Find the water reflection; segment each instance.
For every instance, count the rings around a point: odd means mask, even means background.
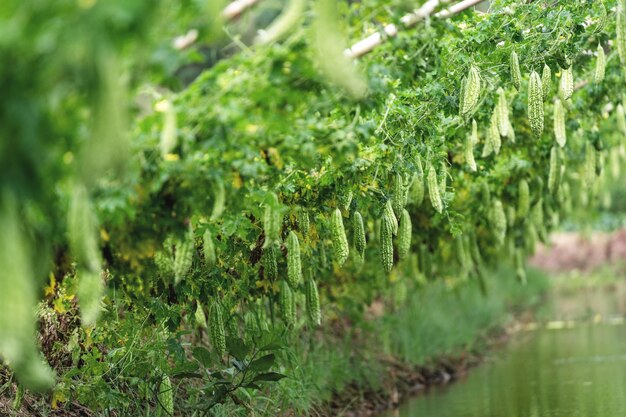
[[[570,307],[574,300],[559,300],[558,304],[567,303],[566,315],[562,310],[554,315],[563,321],[576,320],[576,326],[539,326],[537,331],[523,333],[507,348],[499,353],[487,363],[471,371],[466,379],[413,400],[396,412],[389,414],[401,417],[610,417],[626,415],[626,327],[610,313],[617,310],[614,296],[604,294],[604,299],[599,308],[607,319],[599,319],[594,306],[587,303],[590,298],[587,293],[578,305],[578,312]],[[593,296],[594,301],[602,301],[600,297]],[[581,310],[587,318],[581,317]]]

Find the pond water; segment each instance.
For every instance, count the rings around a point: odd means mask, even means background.
[[[621,310],[621,290],[599,294],[580,294],[559,299],[556,303],[557,307],[551,318],[556,320],[544,322],[532,331],[521,331],[507,347],[491,355],[484,364],[470,371],[467,377],[441,389],[435,389],[408,402],[388,416],[405,417],[608,417],[626,416],[626,328],[621,315],[614,310]]]

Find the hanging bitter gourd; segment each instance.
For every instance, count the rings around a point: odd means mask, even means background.
[[[203,328],[207,328],[207,321],[206,316],[200,302],[197,302],[196,308],[194,314],[194,318],[197,326]]]
[[[281,281],[280,285],[279,302],[280,309],[281,313],[281,317],[287,327],[294,327],[296,320],[296,315],[295,298],[293,293],[289,285],[285,281]]]
[[[476,119],[472,119],[472,125],[471,136],[472,143],[474,146],[478,144],[479,143],[478,128],[477,124],[475,120]]]
[[[498,122],[499,134],[504,137],[506,137],[510,134],[508,130],[510,125],[509,116],[509,109],[505,93],[503,89],[499,88],[497,91],[498,97],[497,107],[498,111],[498,117],[497,115]]]
[[[159,391],[157,396],[158,402],[158,407],[162,416],[167,417],[173,417],[174,413],[174,402],[173,389],[171,381],[168,375],[163,375],[160,382],[159,387]]]
[[[590,189],[593,185],[595,181],[596,175],[596,151],[595,147],[590,143],[592,142],[587,142],[585,146],[585,156],[583,168],[583,179],[586,188]]]
[[[467,243],[471,259],[476,266],[482,264],[482,257],[480,248],[477,239],[475,232],[469,232],[467,239]]]
[[[403,209],[400,217],[398,237],[398,255],[399,259],[403,260],[407,258],[409,254],[410,250],[412,233],[412,225],[410,216],[407,210]]]
[[[331,235],[335,262],[340,266],[344,264],[348,257],[349,253],[349,246],[346,235],[341,212],[337,207],[331,216]]]
[[[392,206],[395,214],[398,219],[400,215],[407,203],[408,195],[408,187],[406,187],[403,177],[400,173],[396,173],[394,176],[393,186],[394,184],[394,193],[392,197]]]
[[[351,190],[346,190],[346,191],[340,194],[338,198],[339,207],[342,211],[346,212],[349,211],[353,198],[353,191]]]
[[[555,138],[557,143],[560,147],[564,147],[567,139],[566,135],[565,120],[565,111],[561,100],[556,99],[554,103],[554,113],[553,117]]]
[[[474,156],[474,146],[476,141],[478,140],[477,127],[475,120],[472,120],[472,130],[471,134],[466,136],[465,151],[465,158],[468,165],[470,171],[475,172],[477,168],[476,162]]]
[[[380,240],[380,253],[382,265],[386,273],[390,272],[393,266],[393,222],[390,217],[389,213],[384,213],[382,217],[381,225]]]
[[[543,131],[544,125],[544,119],[543,96],[541,80],[537,72],[533,71],[531,74],[529,82],[528,103],[528,116],[531,129],[535,137],[540,137]]]
[[[227,321],[226,326],[228,333],[229,337],[236,338],[240,337],[239,336],[239,326],[237,321],[237,317],[233,315],[234,316],[231,316],[230,320]]]
[[[416,172],[413,176],[410,189],[410,199],[411,203],[418,207],[422,204],[424,197],[424,174],[421,159],[418,154],[416,157]]]
[[[626,0],[618,0],[617,8],[616,13],[616,44],[619,57],[621,62],[622,68],[626,68]]]
[[[278,198],[275,193],[270,193],[267,199],[264,214],[264,227],[265,237],[264,248],[276,243],[280,242],[280,237],[282,226],[282,209],[279,203]]]
[[[605,5],[603,0],[598,2],[598,7],[599,5],[600,11],[599,16],[596,21],[596,31],[602,31],[605,27],[608,22],[608,13]]]
[[[302,271],[300,246],[298,238],[294,231],[290,231],[289,235],[288,235],[286,244],[287,250],[287,280],[290,286],[296,288],[300,283],[302,279]]]
[[[70,203],[67,220],[68,239],[71,252],[77,262],[79,267],[88,269],[93,272],[99,272],[101,269],[101,260],[99,244],[98,224],[96,215],[86,187],[82,184],[78,183],[73,186],[70,198]]]
[[[195,244],[193,236],[193,231],[190,226],[187,235],[182,239],[177,241],[175,248],[173,270],[176,284],[178,284],[186,275],[190,269],[193,261],[193,253],[195,248]]]
[[[606,60],[605,52],[603,47],[598,43],[596,61],[596,65],[594,75],[594,82],[599,83],[603,81],[605,76]]]
[[[447,166],[445,162],[441,162],[440,166],[440,170],[438,174],[439,180],[439,189],[441,193],[445,193],[445,192],[447,188],[447,176],[448,178],[447,170]],[[397,216],[397,217],[399,221],[399,216]]]
[[[155,109],[158,112],[162,112],[164,117],[162,130],[161,130],[159,146],[160,148],[162,158],[166,158],[168,154],[172,152],[176,147],[178,143],[177,126],[177,115],[176,108],[170,100],[164,99],[156,104]]]
[[[547,231],[545,225],[544,218],[543,199],[540,198],[531,209],[531,220],[534,224],[540,241],[547,244]]]
[[[558,188],[560,180],[560,171],[559,151],[559,147],[553,146],[550,153],[549,171],[548,182],[548,189],[551,194],[556,195]]]
[[[393,234],[397,236],[398,230],[398,221],[393,210],[391,200],[388,200],[385,205],[384,208],[384,214],[389,216],[392,221],[393,230]]]
[[[621,103],[617,105],[616,112],[616,117],[618,128],[624,136],[625,134],[626,136],[626,116],[624,108],[622,104]]]
[[[550,67],[546,64],[544,64],[544,65],[541,78],[542,84],[542,88],[543,96],[544,100],[548,98],[549,97],[552,85],[552,75]]]
[[[81,269],[77,272],[78,280],[78,284],[76,294],[78,298],[78,302],[80,309],[81,322],[83,326],[91,326],[95,325],[96,321],[100,314],[101,310],[101,300],[104,294],[105,286],[100,272],[96,272],[86,269]]]
[[[285,6],[282,11],[272,22],[267,28],[259,31],[257,36],[254,40],[255,43],[262,44],[270,44],[285,38],[293,29],[297,27],[303,16],[306,10],[306,0],[291,0],[285,3]]]
[[[298,213],[298,227],[304,238],[306,238],[308,235],[310,228],[310,221],[309,214],[307,210],[301,207]]]
[[[494,120],[494,114],[492,111],[492,115],[485,137],[485,142],[482,150],[481,157],[484,158],[492,154],[494,151],[495,140],[494,139],[497,134],[499,139],[499,134],[496,120]]]
[[[523,219],[526,217],[529,212],[530,206],[530,191],[528,183],[525,179],[521,179],[519,183],[518,188],[518,201],[517,214],[518,218]]]
[[[488,132],[488,140],[491,144],[491,148],[496,155],[498,155],[500,151],[501,147],[501,140],[499,126],[499,111],[497,107],[495,107],[492,113],[490,121],[490,126]]]
[[[211,267],[215,266],[217,261],[216,250],[214,242],[210,230],[207,229],[203,236],[203,250],[204,258],[206,266]]]
[[[14,399],[12,403],[12,406],[13,410],[19,410],[22,406],[24,395],[24,386],[18,383],[16,389],[16,391]]]
[[[532,221],[527,221],[525,225],[523,236],[525,249],[528,253],[533,254],[539,238],[536,226],[534,224]]]
[[[322,241],[320,241],[319,246],[319,256],[320,266],[322,269],[326,269],[328,265],[326,251],[325,247],[325,243]]]
[[[280,249],[278,244],[272,244],[263,249],[263,257],[264,277],[269,280],[274,281],[278,278],[278,264],[277,262]]]
[[[220,357],[224,356],[226,349],[226,341],[225,334],[224,319],[221,305],[216,301],[214,301],[209,310],[209,333],[211,344]]]
[[[515,143],[516,139],[516,135],[513,127],[510,120],[509,119],[509,123],[507,139],[512,143]]]
[[[518,56],[516,52],[512,50],[510,57],[510,61],[509,63],[511,76],[514,86],[519,92],[521,88],[521,79],[522,79]]]
[[[432,261],[432,257],[429,249],[426,244],[421,244],[419,248],[419,253],[420,269],[425,277],[428,279],[432,279],[433,275]]]
[[[309,276],[305,284],[305,290],[307,311],[310,321],[315,325],[321,325],[321,317],[320,302],[318,290],[317,285],[313,279],[313,278]]]
[[[475,109],[479,99],[481,87],[481,81],[478,69],[475,65],[471,65],[468,74],[462,83],[460,102],[460,113],[463,118],[466,118],[472,114]]]
[[[517,215],[515,207],[511,205],[508,205],[506,209],[507,226],[508,228],[512,228],[515,224],[517,219]]]
[[[361,215],[357,210],[353,215],[353,222],[354,246],[356,255],[362,264],[364,258],[365,251],[366,245],[366,237],[363,219]]]
[[[428,191],[430,200],[433,207],[437,212],[441,213],[444,209],[442,198],[440,193],[438,180],[436,171],[433,165],[429,164],[427,177]]]
[[[502,203],[499,199],[494,199],[493,204],[491,215],[492,225],[494,233],[498,245],[504,244],[506,235],[507,227],[507,221],[505,212]]]
[[[480,198],[481,202],[486,206],[484,207],[489,207],[491,203],[491,193],[488,182],[485,180],[480,182]]]
[[[470,259],[469,261],[465,240],[466,242],[465,235],[457,235],[454,241],[454,251],[456,255],[457,260],[462,270],[467,270],[470,265]]]
[[[215,220],[219,218],[223,212],[225,207],[225,203],[226,197],[225,189],[223,181],[220,179],[216,181],[215,186],[214,203],[212,212],[211,216],[211,220]]]
[[[515,251],[514,260],[516,272],[516,277],[521,284],[525,285],[527,280],[526,273],[524,264],[523,251],[518,248]]]
[[[173,239],[169,236],[165,241],[163,245],[163,249],[156,252],[153,259],[156,266],[159,274],[166,282],[170,281],[173,274],[173,251],[172,253]]]
[[[573,65],[571,65],[566,69],[561,69],[561,77],[559,87],[559,94],[563,100],[567,100],[571,98],[573,94],[573,88],[574,90],[573,81]]]

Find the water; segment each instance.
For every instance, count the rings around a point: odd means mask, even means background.
[[[616,315],[614,311],[620,308],[622,300],[613,292],[600,295],[587,293],[562,298],[555,303],[558,307],[552,317],[560,320],[539,325],[538,330],[520,332],[509,346],[488,359],[486,363],[470,371],[468,377],[448,386],[417,397],[389,415],[397,417],[612,417],[626,416],[626,328],[620,315]]]

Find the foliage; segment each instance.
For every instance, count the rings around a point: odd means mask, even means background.
[[[577,205],[592,209],[606,179],[606,163],[618,171],[626,154],[619,110],[625,70],[608,42],[618,33],[616,1],[548,2],[493,1],[489,13],[467,12],[451,20],[431,20],[417,31],[402,33],[354,66],[342,56],[341,45],[364,35],[375,22],[399,21],[401,14],[388,16],[388,1],[368,0],[338,6],[333,17],[328,2],[320,2],[303,16],[306,25],[289,25],[291,34],[279,30],[280,42],[266,42],[218,63],[177,94],[152,90],[140,117],[125,98],[136,81],[129,70],[147,65],[136,53],[160,26],[151,24],[162,9],[137,2],[59,2],[38,8],[12,0],[0,7],[0,51],[17,64],[0,68],[3,96],[0,100],[1,231],[0,252],[16,260],[11,270],[0,272],[0,297],[11,297],[14,303],[0,302],[0,349],[22,382],[33,388],[45,388],[50,378],[38,386],[20,364],[39,364],[28,315],[47,277],[101,277],[106,283],[103,318],[93,329],[102,289],[91,281],[76,285],[85,328],[76,332],[103,343],[90,345],[74,363],[88,362],[92,388],[112,384],[105,363],[125,362],[120,378],[132,375],[129,384],[154,393],[166,374],[176,383],[175,371],[208,344],[202,338],[189,347],[195,313],[210,304],[209,326],[212,337],[211,359],[201,363],[209,381],[201,390],[207,409],[247,391],[267,369],[249,371],[262,348],[247,348],[254,335],[246,321],[256,322],[256,331],[289,338],[310,327],[301,313],[313,278],[322,306],[322,320],[349,312],[359,314],[392,283],[411,279],[445,281],[451,288],[474,286],[488,292],[484,270],[527,253]],[[128,397],[87,396],[79,388],[80,401],[112,408],[129,406]],[[555,109],[567,132],[567,142],[542,126]],[[26,325],[19,329],[5,324],[15,302],[20,304],[19,317]],[[598,45],[606,52],[603,80],[596,78]],[[141,76],[169,84],[167,74],[148,68]],[[11,341],[24,348],[25,356],[11,355]],[[71,370],[62,377],[66,385],[80,376]],[[174,16],[187,23],[194,18],[177,9]],[[49,47],[67,41],[71,43],[60,53]],[[115,349],[117,337],[135,343]],[[49,16],[65,17],[49,30]],[[237,362],[223,363],[224,348]],[[108,335],[110,322],[124,334]],[[218,305],[220,328],[211,327]],[[132,130],[127,128],[130,115],[138,115]],[[337,16],[343,16],[350,28],[341,28]],[[28,68],[44,68],[33,78]],[[132,329],[132,323],[146,323],[142,330]],[[618,149],[621,157],[605,159]]]

